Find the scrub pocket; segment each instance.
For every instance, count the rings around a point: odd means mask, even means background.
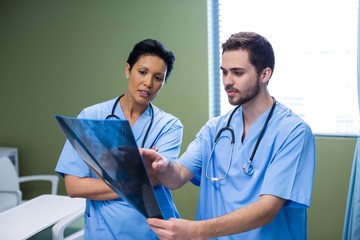
[[[109,240],[114,239],[109,230],[104,222],[103,218],[100,218],[92,217],[88,214],[85,214],[84,219],[85,224],[84,239],[92,239],[96,236],[97,239],[105,239]]]

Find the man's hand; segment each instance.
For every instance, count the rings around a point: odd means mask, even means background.
[[[201,230],[198,225],[199,225],[199,221],[190,221],[190,220],[170,218],[169,220],[164,220],[153,218],[148,218],[147,221],[150,227],[157,235],[161,240],[190,240],[188,239],[197,240],[207,239],[199,237]]]
[[[144,161],[146,167],[149,172],[155,174],[164,172],[167,168],[169,164],[169,160],[168,160],[164,158],[156,151],[152,149],[150,149],[140,148],[139,150],[142,157]]]
[[[142,157],[148,173],[150,174],[154,174],[161,184],[168,188],[172,190],[180,188],[182,186],[192,178],[193,178],[193,174],[185,168],[180,164],[174,161],[174,162],[170,161],[154,150],[150,149],[140,148],[139,150]]]

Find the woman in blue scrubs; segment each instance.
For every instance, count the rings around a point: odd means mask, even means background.
[[[250,32],[240,32],[231,36],[223,45],[221,69],[223,85],[230,103],[236,107],[225,115],[210,119],[201,129],[194,140],[177,162],[172,162],[152,150],[142,150],[143,159],[153,162],[151,166],[160,181],[169,188],[175,189],[180,187],[190,180],[200,186],[200,190],[196,220],[175,219],[165,220],[150,218],[148,222],[152,229],[163,239],[195,239],[288,240],[307,240],[307,209],[310,205],[315,169],[315,139],[309,126],[297,115],[270,95],[267,86],[272,75],[275,63],[274,53],[271,44],[261,35]]]
[[[154,149],[171,160],[176,160],[179,154],[183,131],[183,127],[179,119],[165,112],[151,104],[167,80],[173,68],[175,59],[173,53],[165,48],[163,44],[156,40],[146,39],[136,44],[128,57],[125,69],[125,75],[128,82],[126,91],[119,97],[86,108],[81,111],[77,118],[96,119],[117,118],[129,121],[136,141],[139,147],[150,148]],[[158,239],[146,222],[146,218],[120,197],[106,184],[96,176],[76,152],[68,141],[66,141],[57,164],[55,171],[64,177],[67,192],[70,197],[79,197],[86,198],[85,223],[84,239],[119,239],[124,240],[131,239]],[[169,190],[157,182],[155,178],[151,177],[158,203],[164,219],[180,217],[178,213]]]

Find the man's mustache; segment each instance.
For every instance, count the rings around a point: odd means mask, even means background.
[[[228,85],[227,86],[226,85],[224,89],[226,90],[224,91],[238,91],[238,90],[229,85]]]

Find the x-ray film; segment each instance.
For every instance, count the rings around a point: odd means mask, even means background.
[[[141,213],[144,217],[149,218],[149,217],[162,218],[162,215],[143,161],[134,138],[129,122],[125,120],[95,120],[74,118],[54,115],[66,137],[79,155],[96,174],[100,178],[106,182],[116,193],[130,204]]]

